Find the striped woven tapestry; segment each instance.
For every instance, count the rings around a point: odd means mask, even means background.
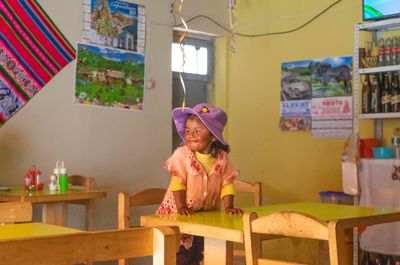
[[[55,25],[42,8],[35,0],[0,0],[0,127],[7,121],[19,110],[39,91],[43,88],[45,84],[75,58],[75,50]]]

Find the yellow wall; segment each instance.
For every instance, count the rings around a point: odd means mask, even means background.
[[[341,154],[344,142],[344,138],[316,138],[311,136],[310,132],[281,132],[278,127],[280,115],[280,85],[281,63],[300,60],[352,55],[354,42],[354,24],[362,21],[361,8],[361,0],[344,0],[327,12],[305,27],[295,32],[281,35],[250,38],[237,36],[235,41],[236,54],[229,54],[229,40],[221,38],[216,41],[216,64],[215,87],[213,98],[216,104],[226,109],[228,113],[228,124],[226,136],[232,147],[232,159],[240,167],[241,178],[251,181],[262,180],[263,203],[272,203],[302,201],[319,201],[318,192],[324,190],[342,190],[341,169]],[[249,34],[283,31],[294,28],[304,23],[335,1],[331,0],[287,0],[283,1],[271,0],[237,0],[237,32]],[[280,256],[302,256],[303,261],[313,263],[315,258],[315,245],[309,242],[295,240],[276,247]],[[298,245],[300,250],[296,252],[291,251],[293,245]],[[368,131],[369,135],[372,127],[367,123]]]

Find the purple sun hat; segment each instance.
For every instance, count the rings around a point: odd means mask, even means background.
[[[227,115],[222,109],[218,108],[206,103],[201,103],[191,108],[185,107],[182,111],[182,107],[176,108],[172,111],[172,116],[178,133],[183,141],[185,130],[185,123],[188,115],[195,115],[201,120],[211,133],[215,136],[222,146],[225,151],[229,152],[230,148],[229,145],[224,140],[222,133],[225,126],[227,122]]]

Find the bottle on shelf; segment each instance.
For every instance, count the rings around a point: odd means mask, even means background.
[[[386,65],[385,60],[385,42],[383,38],[380,38],[378,44],[378,66],[382,66]]]
[[[394,260],[392,256],[388,256],[386,260],[386,261],[385,265],[395,265]]]
[[[371,111],[371,84],[370,79],[368,74],[366,75],[365,75],[363,84],[362,89],[362,113],[370,113]]]
[[[381,95],[381,89],[378,82],[378,76],[376,73],[375,75],[371,75],[371,112],[376,113],[380,113],[381,111],[380,99]]]
[[[391,105],[392,91],[390,85],[389,73],[387,71],[385,74],[384,72],[383,84],[383,88],[381,94],[381,111],[385,113],[391,112]]]
[[[395,156],[396,159],[400,158],[400,128],[394,128],[393,131],[391,139],[391,143]]]
[[[372,261],[370,256],[368,252],[364,252],[363,258],[362,259],[360,265],[372,265]]]
[[[396,65],[398,61],[397,60],[397,56],[398,42],[398,38],[396,36],[391,38],[391,63],[392,65]]]
[[[391,48],[392,42],[390,37],[386,37],[384,40],[385,44],[384,52],[385,56],[385,65],[393,65],[392,61],[390,60],[392,59],[391,56],[392,46]]]
[[[395,53],[396,55],[396,63],[395,63],[396,65],[400,64],[400,36],[397,36],[395,37],[396,41]]]
[[[391,111],[394,112],[400,112],[400,90],[398,73],[397,72],[393,72],[391,78],[391,88],[392,92],[391,105]]]

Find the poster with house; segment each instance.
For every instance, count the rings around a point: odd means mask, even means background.
[[[124,1],[116,0],[83,0],[83,32],[82,41],[104,46],[134,51],[144,55],[145,47],[145,6]]]
[[[77,57],[74,102],[78,104],[109,107],[121,109],[143,110],[144,88],[144,56],[138,53],[104,47],[83,43],[78,43],[77,48]]]

